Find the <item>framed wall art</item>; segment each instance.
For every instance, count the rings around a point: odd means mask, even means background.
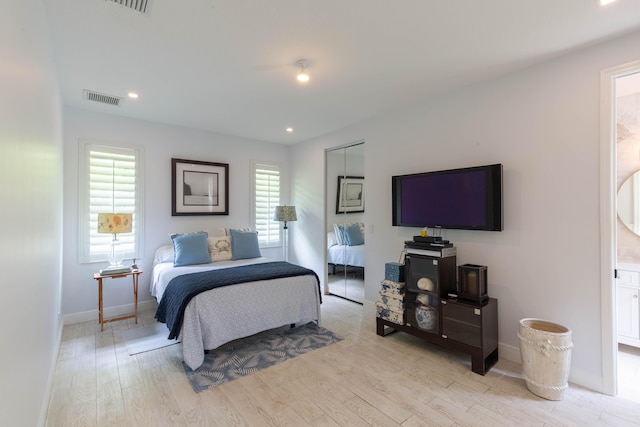
[[[336,205],[336,214],[347,213],[364,212],[364,177],[344,176],[338,176],[337,202]]]
[[[172,158],[172,216],[189,215],[229,215],[229,210],[229,165],[224,163],[218,163],[190,160]]]

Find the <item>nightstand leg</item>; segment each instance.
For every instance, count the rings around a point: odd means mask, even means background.
[[[103,311],[103,299],[102,278],[98,278],[99,296],[99,322],[101,327],[101,331],[103,331],[104,324]]]
[[[138,278],[139,274],[133,274],[133,282],[134,302],[134,308],[135,324],[139,323],[138,322]]]

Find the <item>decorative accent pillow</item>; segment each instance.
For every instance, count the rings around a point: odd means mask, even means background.
[[[208,241],[208,232],[197,232],[199,233],[179,234],[171,235],[174,248],[174,266],[182,266],[200,264],[210,263],[211,259],[209,254]]]
[[[360,245],[364,244],[364,240],[361,229],[359,224],[356,223],[348,226],[345,231],[346,238],[348,246],[353,246]]]
[[[262,256],[259,246],[257,232],[253,231],[244,231],[232,229],[230,231],[231,236],[232,258],[234,260],[253,258],[257,258]]]
[[[223,236],[219,237],[208,237],[208,248],[211,258],[211,262],[221,261],[232,260],[232,255],[231,238],[228,236]]]

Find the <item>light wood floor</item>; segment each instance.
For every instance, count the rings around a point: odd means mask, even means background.
[[[128,356],[121,335],[123,329],[136,326],[129,320],[109,324],[102,333],[95,322],[65,326],[59,354],[47,420],[47,426],[264,426],[431,426],[599,426],[604,425],[627,426],[640,425],[640,403],[606,396],[571,385],[560,402],[547,401],[529,393],[521,377],[519,365],[502,360],[485,376],[471,373],[468,357],[442,351],[407,334],[397,333],[384,337],[377,336],[370,320],[362,321],[362,306],[334,297],[324,296],[323,325],[343,337],[343,341],[292,359],[254,374],[198,394],[191,389],[181,365],[181,346],[177,345],[134,356]],[[153,322],[153,312],[144,312],[139,326]]]
[[[618,359],[618,390],[619,396],[637,401],[640,406],[640,348],[619,344]],[[640,425],[640,421],[637,423]]]

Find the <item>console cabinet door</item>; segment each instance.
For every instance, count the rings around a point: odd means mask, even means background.
[[[482,347],[482,312],[481,308],[470,306],[449,301],[442,301],[442,305],[443,327],[442,334],[444,338],[451,339],[478,348]]]

